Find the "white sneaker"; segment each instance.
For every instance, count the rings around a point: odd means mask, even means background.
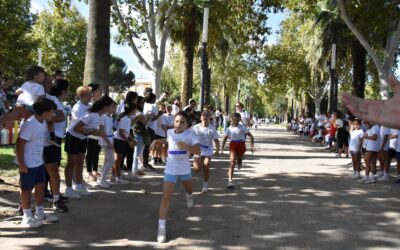
[[[69,198],[72,199],[79,199],[82,197],[72,189],[66,189],[65,194],[64,192],[64,196]]]
[[[371,183],[376,183],[376,179],[375,179],[374,175],[372,175],[368,178],[370,184]]]
[[[193,207],[194,201],[193,194],[190,194],[186,193],[186,203],[188,208],[189,208]]]
[[[127,180],[123,180],[125,179],[119,178],[117,176],[115,183],[118,184],[128,184],[131,183]]]
[[[126,177],[128,179],[133,179],[137,177],[132,171],[127,172],[125,175],[124,173],[124,177]]]
[[[228,188],[233,188],[234,186],[233,181],[228,181],[227,189]]]
[[[43,212],[43,213],[40,214],[36,213],[35,214],[35,218],[43,223],[43,222],[47,223],[51,223],[57,221],[58,221],[58,217],[55,216],[51,214],[47,214]]]
[[[353,171],[352,174],[349,175],[348,178],[353,179],[356,173],[356,171]]]
[[[100,180],[97,182],[97,186],[104,188],[110,188],[110,184],[105,180]]]
[[[82,186],[77,186],[75,189],[75,193],[76,191],[79,195],[84,196],[89,196],[90,194],[90,193],[85,186],[81,185]]]
[[[159,243],[165,243],[166,241],[166,228],[158,228],[157,241]]]
[[[359,172],[355,172],[353,176],[349,178],[354,179],[360,179],[361,177],[360,173]]]
[[[337,158],[341,158],[341,155],[337,154],[333,157]]]
[[[203,183],[202,192],[203,193],[207,193],[208,191],[208,183]]]
[[[360,183],[367,184],[369,183],[369,177],[368,176],[364,176],[363,178],[357,181],[358,182]]]
[[[384,172],[380,171],[375,175],[375,179],[376,177],[377,179],[383,177],[383,173]]]
[[[383,177],[378,178],[379,181],[385,181],[383,182],[389,181],[389,177],[386,173],[386,175],[381,176]]]
[[[30,217],[28,218],[23,218],[23,220],[21,222],[21,226],[25,228],[36,228],[42,226],[42,224],[43,224],[41,220],[39,220],[34,217]]]

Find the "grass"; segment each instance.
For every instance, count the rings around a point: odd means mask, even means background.
[[[0,177],[14,177],[18,176],[18,167],[13,162],[14,158],[14,154],[13,147],[11,146],[7,146],[5,147],[0,147]]]

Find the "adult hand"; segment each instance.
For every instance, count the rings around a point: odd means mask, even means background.
[[[394,75],[389,75],[388,81],[394,93],[393,97],[387,100],[366,100],[350,95],[352,94],[346,93],[342,94],[342,100],[343,102],[354,116],[360,119],[368,121],[374,124],[384,125],[389,128],[400,129],[400,121],[398,118],[400,115],[400,83],[398,79],[396,79]]]

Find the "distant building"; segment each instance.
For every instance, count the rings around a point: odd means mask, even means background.
[[[135,84],[128,90],[133,91],[134,91],[138,93],[139,95],[143,95],[145,88],[151,88],[152,86],[152,79],[144,78],[138,78],[140,79],[135,79]]]

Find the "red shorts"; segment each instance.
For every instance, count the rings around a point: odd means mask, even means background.
[[[245,153],[246,149],[245,142],[243,141],[239,142],[230,142],[230,151],[232,151],[238,154],[239,155],[243,155]]]

